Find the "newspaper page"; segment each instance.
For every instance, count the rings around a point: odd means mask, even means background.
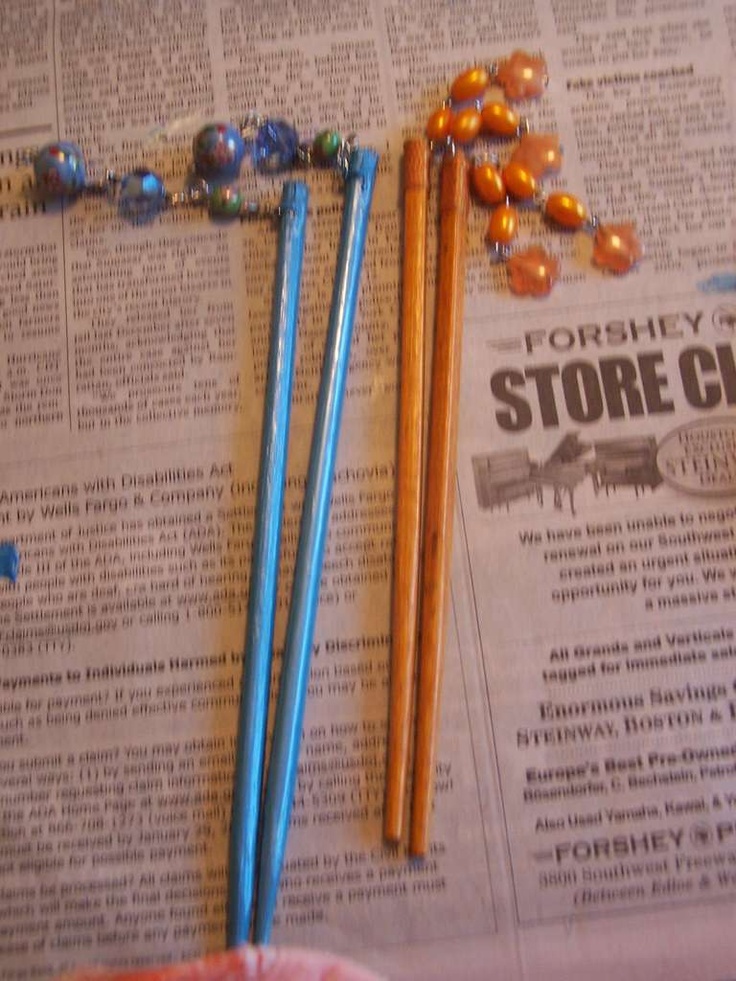
[[[19,580],[0,583],[0,979],[44,978],[85,963],[130,968],[194,957],[223,947],[230,797],[276,240],[268,219],[223,226],[197,210],[171,209],[146,225],[129,225],[104,197],[37,209],[29,196],[24,150],[60,138],[80,143],[95,178],[144,165],[160,173],[171,191],[185,186],[197,126],[255,111],[292,120],[306,136],[332,125],[381,151],[337,466],[296,798],[273,941],[344,952],[392,977],[587,977],[595,969],[646,977],[708,963],[709,976],[724,976],[730,956],[729,733],[729,408],[735,398],[729,297],[705,293],[696,284],[733,263],[733,7],[716,3],[467,3],[294,3],[5,0],[0,38],[0,448],[0,536],[21,549]],[[470,227],[453,600],[447,644],[431,853],[421,864],[381,845],[381,821],[387,702],[398,321],[401,147],[466,65],[503,56],[516,47],[544,50],[551,71],[548,92],[528,111],[536,130],[560,132],[566,153],[558,184],[578,191],[596,214],[637,219],[648,256],[633,279],[611,279],[589,269],[590,239],[552,234],[532,212],[522,216],[522,237],[545,239],[562,258],[563,278],[548,302],[511,299],[503,269],[490,263],[482,242],[485,213],[474,209]],[[342,206],[339,179],[320,170],[306,175],[311,195],[290,441],[273,686],[277,684]],[[498,454],[529,467],[509,497],[495,496]],[[244,170],[247,194],[275,204],[281,185]]]
[[[292,827],[273,942],[333,950],[389,969],[397,952],[440,935],[485,937],[493,930],[491,879],[486,862],[469,718],[456,640],[451,643],[446,713],[450,730],[437,763],[437,815],[431,854],[418,866],[382,846],[381,834],[388,672],[388,624],[393,525],[399,222],[396,160],[387,149],[389,90],[383,59],[384,14],[367,4],[132,3],[22,2],[3,4],[0,138],[2,153],[0,521],[2,540],[16,542],[22,557],[17,583],[3,581],[0,594],[0,811],[0,976],[4,980],[47,977],[85,963],[130,968],[194,957],[223,948],[230,799],[277,237],[273,220],[215,223],[200,209],[172,208],[146,224],[127,223],[106,196],[84,196],[64,207],[34,208],[24,150],[64,137],[83,147],[92,178],[145,165],[159,173],[173,192],[186,183],[194,132],[208,120],[238,120],[253,111],[293,121],[306,140],[327,126],[378,147],[383,159],[371,219],[335,480]],[[311,192],[291,427],[272,694],[276,692],[342,212],[341,180],[329,169],[301,173]],[[246,164],[242,177],[246,195],[276,205],[282,178],[255,177]],[[456,834],[455,814],[467,815],[467,828]]]
[[[490,304],[479,272],[468,297],[458,471],[462,578],[469,590],[463,641],[478,651],[488,705],[508,866],[509,902],[530,977],[603,977],[732,977],[735,950],[726,925],[733,919],[736,749],[734,722],[735,476],[734,297],[712,276],[734,270],[734,141],[733,10],[706,4],[613,5],[617,16],[606,22],[599,17],[606,5],[551,4],[559,46],[550,60],[556,129],[565,147],[564,187],[579,189],[600,221],[627,214],[636,219],[648,254],[629,279],[602,276],[590,268],[591,240],[573,235],[557,248],[535,215],[523,232],[563,256],[564,271],[553,298],[524,305],[497,298]],[[625,7],[648,19],[619,18]]]

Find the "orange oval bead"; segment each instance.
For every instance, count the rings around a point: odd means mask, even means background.
[[[578,198],[564,191],[556,191],[549,194],[544,206],[544,215],[564,228],[575,230],[581,228],[589,218],[586,208]]]
[[[470,107],[461,110],[454,115],[450,127],[450,134],[455,141],[460,144],[464,144],[470,142],[477,137],[481,126],[481,117],[479,111],[474,108]]]
[[[518,232],[518,213],[515,207],[505,204],[497,207],[494,211],[489,221],[486,238],[491,244],[508,245],[512,242]]]
[[[532,197],[536,191],[537,183],[535,177],[528,167],[521,163],[512,161],[506,165],[503,171],[503,180],[510,194],[515,198],[521,200],[526,200]]]
[[[451,86],[450,93],[452,100],[458,102],[479,99],[488,87],[490,82],[490,76],[488,70],[480,65],[467,70],[456,77]]]
[[[448,107],[441,107],[433,112],[429,118],[426,127],[426,135],[429,140],[434,141],[443,141],[449,134],[451,124],[454,116]]]
[[[474,165],[471,170],[471,185],[477,197],[486,204],[493,205],[502,203],[506,197],[506,189],[501,174],[496,166],[486,161]]]
[[[506,104],[501,102],[489,102],[484,104],[481,110],[482,125],[485,131],[497,136],[511,137],[517,134],[520,123],[520,116],[510,107]]]

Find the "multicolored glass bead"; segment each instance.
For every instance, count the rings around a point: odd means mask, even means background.
[[[120,185],[119,200],[120,210],[124,217],[134,221],[141,222],[149,220],[159,213],[166,203],[166,194],[164,184],[161,178],[154,172],[145,168],[137,168],[123,177]]]
[[[34,172],[37,185],[42,194],[49,197],[58,198],[73,196],[84,189],[87,179],[85,163],[81,149],[73,142],[60,141],[43,146],[36,154],[33,161]]]
[[[234,218],[240,216],[242,211],[244,198],[239,189],[230,185],[218,185],[211,188],[207,196],[208,212],[212,218]]]
[[[194,165],[196,173],[207,180],[230,180],[238,175],[245,152],[245,142],[238,128],[232,124],[222,123],[214,123],[206,126],[197,133],[193,142],[193,151]]]
[[[287,169],[293,165],[297,156],[298,146],[298,137],[294,127],[282,120],[274,119],[267,119],[259,126],[254,137],[252,148],[253,167],[257,170],[268,173],[277,173]]]
[[[332,130],[324,130],[316,135],[312,143],[312,158],[315,163],[321,165],[331,165],[335,161],[343,143],[342,137],[339,132]]]

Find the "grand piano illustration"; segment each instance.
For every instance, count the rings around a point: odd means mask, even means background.
[[[538,469],[538,478],[541,485],[552,489],[554,508],[562,509],[565,496],[569,502],[571,513],[575,515],[574,491],[588,476],[588,465],[584,458],[590,448],[589,444],[582,442],[576,433],[570,433],[565,435],[547,459]]]

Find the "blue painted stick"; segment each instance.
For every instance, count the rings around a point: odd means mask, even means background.
[[[235,769],[230,846],[227,931],[228,947],[244,943],[249,939],[256,867],[258,821],[259,817],[271,668],[271,660],[289,425],[299,295],[303,258],[308,195],[306,184],[288,181],[283,187],[278,252],[273,299],[267,386],[265,397],[250,586]]]
[[[324,360],[316,411],[280,683],[263,811],[254,933],[255,943],[265,943],[269,940],[292,809],[320,583],[336,454],[367,227],[378,159],[375,150],[356,148],[351,154],[345,188],[345,203]]]

